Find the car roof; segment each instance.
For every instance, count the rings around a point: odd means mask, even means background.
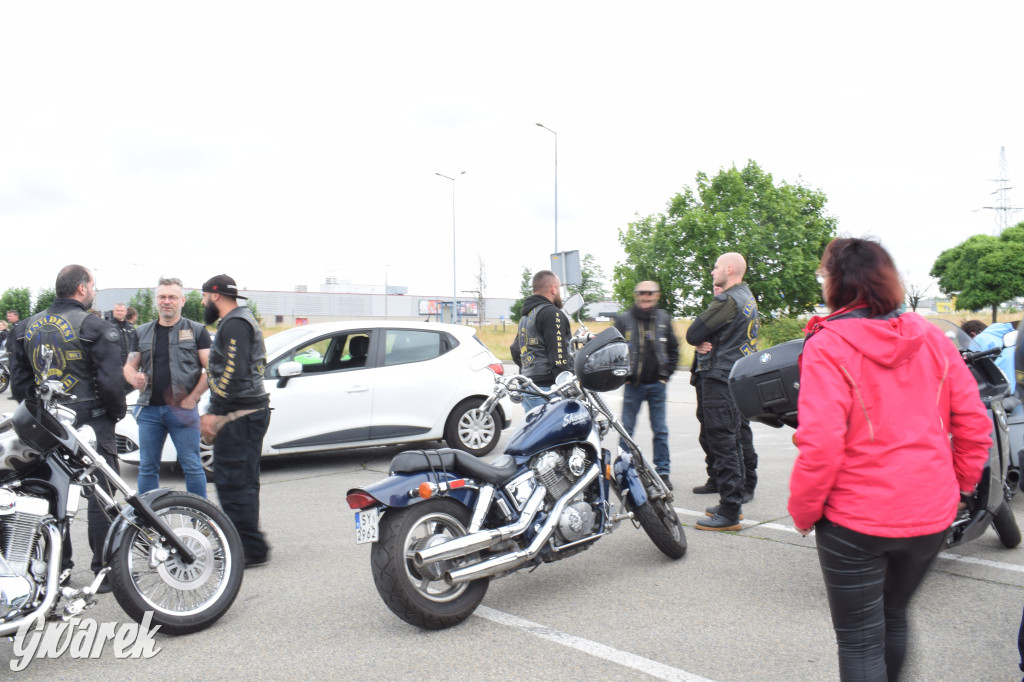
[[[475,329],[464,325],[396,320],[348,320],[344,321],[326,322],[298,326],[279,333],[289,332],[293,344],[310,338],[350,330],[373,329],[407,329],[446,332],[462,338],[475,335]],[[275,334],[267,337],[268,341],[274,338]]]

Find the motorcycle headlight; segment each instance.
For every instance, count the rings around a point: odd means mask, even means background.
[[[87,444],[91,448],[95,450],[97,446],[97,437],[92,426],[88,425],[84,425],[76,430],[80,439]]]

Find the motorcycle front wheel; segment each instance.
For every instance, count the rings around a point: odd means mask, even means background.
[[[394,614],[409,624],[429,630],[443,629],[458,624],[470,616],[482,600],[488,588],[489,577],[450,586],[443,578],[445,571],[463,564],[456,560],[447,560],[421,567],[415,566],[414,558],[415,552],[467,534],[466,528],[471,518],[470,510],[452,499],[432,499],[398,510],[388,509],[381,520],[379,540],[372,545],[371,560],[374,582],[383,601]]]
[[[997,510],[993,518],[993,526],[1002,544],[1008,548],[1013,548],[1018,546],[1021,542],[1022,538],[1021,531],[1012,510],[1007,502],[1004,501]]]
[[[195,632],[210,626],[226,612],[237,596],[243,578],[244,558],[237,530],[222,510],[206,499],[188,493],[174,492],[154,500],[151,507],[195,555],[195,562],[186,565],[175,553],[164,559],[164,547],[150,528],[136,526],[128,530],[112,557],[109,578],[115,598],[129,616],[140,623],[147,611],[153,611],[152,624],[162,626],[160,632],[177,635]]]
[[[634,460],[638,473],[647,493],[648,499],[642,506],[629,505],[633,515],[655,545],[667,556],[673,559],[683,558],[687,549],[687,542],[682,525],[670,502],[664,496],[660,485],[655,482],[653,471],[644,460],[638,462]]]
[[[3,393],[7,388],[9,384],[9,373],[5,370],[0,371],[0,393]]]

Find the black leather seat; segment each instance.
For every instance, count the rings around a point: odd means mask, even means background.
[[[464,476],[496,485],[502,484],[513,478],[517,471],[515,460],[507,456],[499,457],[496,465],[489,464],[466,452],[447,448],[436,450],[419,450],[402,452],[393,458],[389,473],[394,474],[413,473],[426,470],[446,470]]]

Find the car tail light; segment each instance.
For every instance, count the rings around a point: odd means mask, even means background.
[[[346,499],[351,509],[362,509],[377,504],[377,500],[367,493],[362,491],[355,491],[348,494]]]
[[[489,369],[495,374],[499,376],[503,376],[504,372],[503,364],[499,362],[500,363],[493,363],[488,365],[488,369]]]

